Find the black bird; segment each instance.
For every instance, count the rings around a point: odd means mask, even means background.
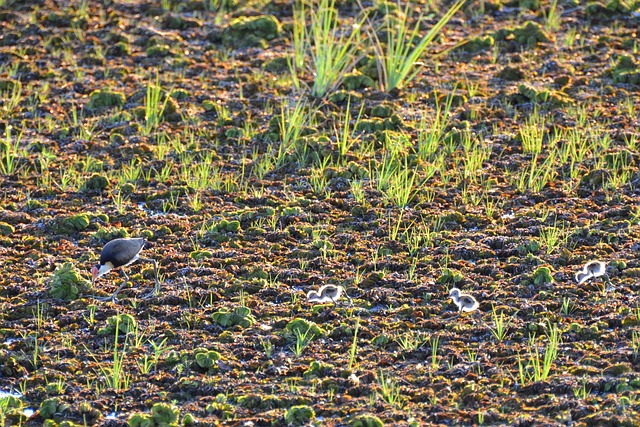
[[[99,277],[104,275],[111,270],[116,268],[128,266],[137,260],[145,261],[153,263],[156,283],[154,291],[150,295],[159,293],[160,285],[158,278],[157,264],[155,259],[139,257],[146,241],[142,238],[118,238],[107,243],[102,250],[100,258],[100,263],[92,267],[92,284]],[[125,280],[110,297],[97,297],[98,300],[110,300],[115,301],[117,295],[128,282],[129,278],[124,269],[122,271],[125,277]]]

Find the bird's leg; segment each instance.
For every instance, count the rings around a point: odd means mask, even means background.
[[[603,276],[606,280],[607,286],[606,290],[609,291],[615,290],[615,288],[611,282],[608,274],[605,273]]]
[[[445,319],[445,320],[450,321],[455,320],[461,317],[462,312],[460,309],[456,314],[450,317]]]
[[[140,257],[139,260],[149,262],[153,264],[154,270],[155,282],[155,286],[153,290],[142,298],[150,298],[150,297],[158,295],[160,292],[160,287],[161,285],[159,281],[158,274],[158,270],[157,263],[155,259],[148,258],[144,258]]]
[[[351,297],[346,293],[346,289],[344,292],[345,297],[348,299],[350,305],[353,306],[353,302]]]
[[[483,318],[482,320],[481,314],[479,310],[476,310],[474,313],[473,317],[474,319],[474,323],[476,323],[476,319],[481,325],[483,322]]]
[[[107,301],[112,300],[110,301],[116,302],[116,297],[119,292],[125,287],[129,280],[129,278],[124,269],[120,269],[125,277],[125,279],[123,282],[116,290],[111,296],[105,297],[94,297],[98,300],[103,301]]]

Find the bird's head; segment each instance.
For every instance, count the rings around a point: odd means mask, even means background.
[[[98,265],[94,265],[91,270],[92,278],[92,282],[95,282],[99,274],[99,269]]]

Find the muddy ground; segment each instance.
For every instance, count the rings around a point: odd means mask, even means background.
[[[322,96],[311,96],[315,75],[308,61],[297,70],[299,89],[290,75],[294,8],[291,2],[110,2],[4,1],[0,1],[0,151],[2,200],[0,212],[0,390],[15,396],[2,398],[7,425],[309,425],[640,425],[639,321],[640,231],[638,148],[640,69],[637,2],[557,2],[533,1],[468,3],[456,14],[421,58],[423,66],[415,79],[398,88],[383,91],[369,32],[354,55],[354,72]],[[114,302],[91,297],[110,295],[125,277],[115,269],[92,284],[90,271],[107,240],[128,236],[148,239],[143,255],[159,261],[161,293],[143,298],[154,286],[153,266],[140,261],[126,268],[131,281]],[[405,5],[340,1],[336,6],[346,34],[367,10],[370,18],[361,24],[377,31],[384,46],[384,15],[401,16]],[[411,27],[423,13],[419,34],[425,34],[451,4],[422,3],[407,11]],[[348,296],[335,303],[308,303],[306,293],[326,284],[343,286]],[[478,299],[479,310],[460,315],[448,294],[454,286]],[[606,274],[577,284],[575,276],[590,259],[606,262]],[[388,169],[391,182],[380,183]],[[533,138],[539,148],[524,145]]]

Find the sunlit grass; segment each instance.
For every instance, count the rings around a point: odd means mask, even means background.
[[[357,53],[362,41],[362,36],[360,28],[363,21],[353,24],[348,30],[341,25],[335,5],[335,0],[321,0],[317,3],[303,0],[296,2],[294,6],[294,63],[293,72],[297,71],[296,67],[306,64],[314,79],[310,94],[315,97],[323,97],[333,91],[338,87],[345,75],[353,69],[357,62],[359,57]],[[304,43],[300,40],[304,30]],[[302,55],[302,45],[307,55]],[[304,59],[308,55],[308,60]]]
[[[417,44],[413,45],[413,41],[419,37],[420,27],[424,20],[423,16],[419,16],[414,26],[410,29],[409,18],[414,7],[409,1],[406,5],[404,11],[400,11],[399,16],[393,16],[387,11],[382,29],[387,44],[382,43],[375,30],[370,31],[370,35],[373,42],[381,88],[385,91],[389,91],[401,88],[413,80],[421,70],[423,63],[420,62],[426,51],[443,28],[467,0],[459,0],[451,6],[441,18]]]

